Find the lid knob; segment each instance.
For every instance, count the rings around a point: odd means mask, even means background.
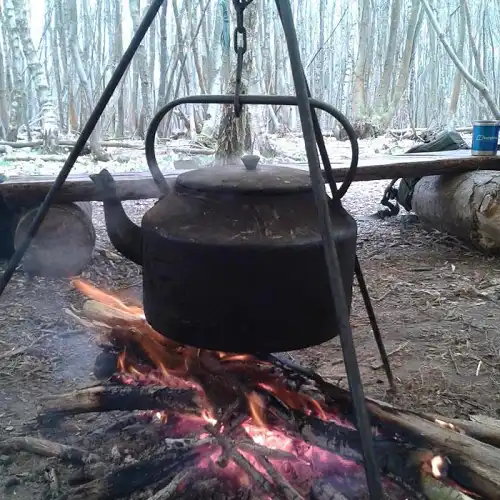
[[[245,155],[241,157],[241,159],[246,169],[246,170],[251,171],[256,170],[258,164],[260,160],[260,156],[256,155],[254,155],[248,154],[250,155]]]

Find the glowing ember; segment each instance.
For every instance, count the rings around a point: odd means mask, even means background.
[[[441,478],[442,475],[442,471],[445,466],[445,464],[444,459],[440,456],[436,456],[432,458],[431,463],[431,469],[432,473],[435,478]]]

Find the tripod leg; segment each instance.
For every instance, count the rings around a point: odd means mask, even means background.
[[[361,293],[370,323],[383,365],[389,384],[392,390],[395,390],[395,386],[394,379],[390,364],[375,314],[360,264],[358,256],[356,254],[355,263],[355,272],[359,285]]]

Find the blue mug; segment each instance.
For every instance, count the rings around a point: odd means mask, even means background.
[[[497,154],[500,125],[499,121],[473,121],[472,142],[472,149],[471,154],[477,156],[494,156]]]

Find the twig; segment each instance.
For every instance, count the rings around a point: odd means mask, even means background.
[[[452,351],[450,347],[448,349],[449,354],[455,370],[458,375],[462,375],[461,374],[458,367],[454,356]]]
[[[60,485],[59,478],[57,472],[54,468],[50,468],[45,471],[45,476],[48,482],[49,482],[50,494],[51,497],[57,497],[60,493]]]
[[[237,445],[238,449],[251,453],[255,455],[261,455],[266,456],[273,459],[282,460],[297,460],[297,458],[294,454],[284,451],[278,449],[274,449],[268,448],[262,445],[249,441],[238,441]]]
[[[389,357],[397,353],[403,349],[407,346],[409,342],[407,341],[387,353],[387,357]],[[374,370],[380,369],[384,366],[382,362],[378,362],[371,365],[371,368]]]
[[[185,481],[193,478],[199,473],[199,469],[196,467],[191,467],[180,472],[171,480],[167,486],[158,491],[152,496],[147,500],[167,500],[173,497],[177,492],[178,487]]]
[[[208,432],[214,436],[225,454],[249,476],[254,481],[256,485],[266,493],[270,494],[274,492],[273,484],[262,474],[236,449],[234,444],[231,440],[217,432],[214,426],[208,423],[205,427]]]
[[[480,370],[482,365],[482,361],[481,359],[478,363],[475,374],[476,377],[479,376]]]
[[[287,500],[306,500],[280,473],[278,473],[266,456],[258,454],[257,453],[256,458],[266,471],[274,482],[276,486],[283,494]]]
[[[48,336],[49,335],[42,335],[36,339],[32,342],[29,345],[13,349],[13,350],[0,354],[0,360],[10,359],[11,358],[24,353],[30,349],[37,343],[44,339],[44,338]]]
[[[83,464],[99,461],[97,455],[89,453],[83,450],[55,442],[43,439],[30,437],[14,437],[0,441],[0,451],[6,453],[14,451],[24,451],[47,457],[55,457],[65,461]]]
[[[214,437],[209,437],[205,438],[165,438],[164,441],[167,450],[187,451],[187,450],[206,445],[211,445],[216,444]]]

